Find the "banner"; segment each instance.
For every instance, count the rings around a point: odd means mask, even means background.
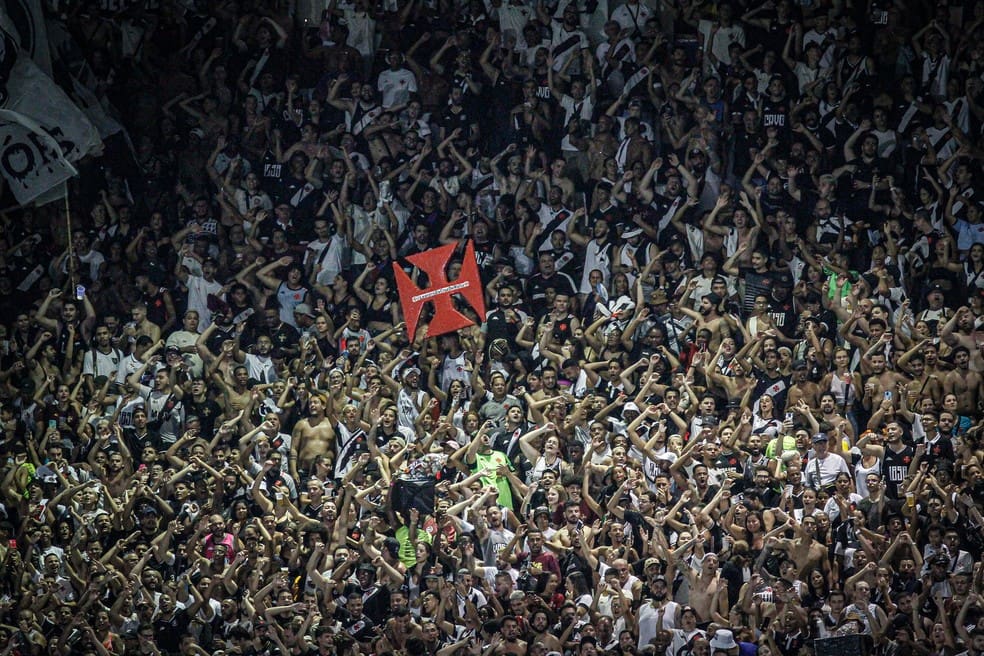
[[[475,323],[455,309],[452,297],[458,293],[466,299],[481,319],[485,317],[484,292],[479,273],[473,245],[469,239],[466,246],[459,277],[453,281],[447,281],[446,269],[458,245],[450,244],[410,256],[405,259],[426,274],[430,286],[423,289],[416,285],[397,262],[392,263],[408,334],[413,340],[425,302],[433,302],[434,314],[428,326],[428,336],[432,337],[458,330]]]
[[[16,112],[0,109],[0,172],[7,181],[16,200],[22,205],[30,203],[49,190],[59,185],[78,173],[76,169],[69,163],[59,142],[40,125],[23,115]],[[59,199],[65,194],[58,194]]]
[[[46,76],[52,76],[52,64],[48,41],[45,19],[41,5],[41,0],[2,0],[4,11],[0,20],[0,26],[14,38],[21,51],[26,52]]]
[[[14,38],[5,31],[0,31],[0,136],[0,173],[7,182],[17,202],[24,205],[42,198],[47,200],[64,195],[60,192],[52,196],[51,191],[61,188],[62,183],[76,174],[73,164],[89,154],[100,151],[102,144],[98,131],[66,94],[24,53],[20,51]]]

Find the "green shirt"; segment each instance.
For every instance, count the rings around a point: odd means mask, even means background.
[[[497,470],[499,466],[506,465],[512,472],[514,468],[505,453],[494,450],[487,454],[476,453],[476,459],[473,469],[473,473],[485,469]],[[513,509],[513,504],[511,488],[507,477],[494,474],[490,476],[482,476],[481,481],[484,486],[494,485],[499,489],[498,502],[502,507]]]
[[[409,528],[405,525],[401,525],[395,532],[395,538],[399,541],[400,545],[398,556],[401,562],[409,569],[416,565],[416,543],[411,542]],[[422,527],[418,527],[416,534],[416,540],[419,542],[432,543],[431,535]]]

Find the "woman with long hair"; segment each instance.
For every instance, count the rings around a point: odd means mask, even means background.
[[[834,395],[837,410],[842,413],[855,428],[855,434],[857,434],[857,422],[854,411],[856,401],[862,398],[864,393],[861,375],[857,372],[849,371],[850,359],[850,352],[845,348],[839,347],[834,350],[833,356],[834,370],[824,376],[819,385],[821,391],[828,391]]]
[[[365,282],[370,273],[376,270],[376,266],[370,262],[364,269],[353,284],[355,294],[365,306],[364,314],[368,330],[375,335],[397,325],[400,321],[399,304],[394,301],[389,281],[386,277],[380,276],[373,282],[371,291],[365,288]]]

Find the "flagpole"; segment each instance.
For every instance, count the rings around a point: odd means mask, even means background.
[[[70,292],[74,297],[77,280],[76,271],[73,260],[73,243],[71,221],[71,212],[70,208],[68,183],[66,181],[65,186],[65,200],[66,222],[68,249],[67,250],[68,256],[67,269],[71,285]]]

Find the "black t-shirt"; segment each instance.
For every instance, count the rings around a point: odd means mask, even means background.
[[[355,640],[361,642],[367,641],[372,637],[375,624],[369,617],[364,614],[358,619],[353,618],[351,614],[343,606],[338,606],[333,616],[337,620],[341,623],[345,632]]]
[[[527,298],[537,301],[541,301],[546,296],[546,290],[550,288],[554,289],[556,293],[565,295],[572,297],[576,294],[576,290],[573,281],[568,275],[560,273],[556,273],[549,278],[544,278],[541,274],[537,274],[529,279],[527,287]]]
[[[782,333],[788,337],[792,337],[795,333],[798,324],[798,320],[794,305],[791,297],[784,301],[778,301],[770,296],[769,300],[770,304],[769,314],[775,325]]]
[[[197,416],[200,420],[201,424],[201,434],[209,436],[213,435],[215,431],[215,424],[218,418],[223,413],[220,405],[210,398],[206,397],[203,401],[197,402],[189,398],[183,402],[185,409],[186,416],[191,415]]]
[[[785,135],[789,128],[789,118],[790,104],[788,98],[784,97],[777,100],[767,96],[762,99],[762,116],[764,128],[774,127],[779,130],[781,135]]]
[[[790,384],[790,380],[788,376],[780,376],[772,378],[762,371],[756,371],[756,376],[758,380],[753,393],[753,398],[759,398],[764,395],[768,394],[773,397],[775,407],[783,409],[786,405],[786,398],[788,394]]]
[[[181,637],[186,634],[191,620],[187,612],[183,609],[176,609],[171,619],[163,619],[159,617],[153,621],[153,625],[157,647],[163,652],[168,653],[177,653]]]
[[[882,462],[882,474],[886,487],[886,496],[893,499],[900,499],[903,495],[903,485],[908,473],[909,468],[914,456],[914,448],[908,444],[900,451],[896,452],[890,446],[886,445]]]

